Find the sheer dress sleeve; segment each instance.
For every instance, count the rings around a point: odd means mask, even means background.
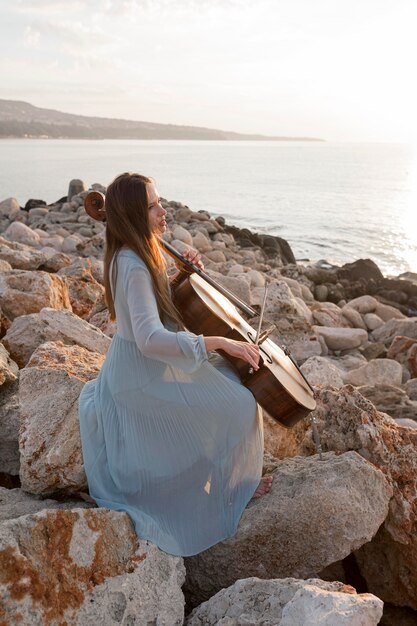
[[[188,373],[196,371],[208,358],[203,336],[186,331],[173,332],[165,328],[161,321],[158,310],[151,277],[147,268],[137,265],[128,270],[125,280],[125,293],[135,342],[144,356],[178,367]]]

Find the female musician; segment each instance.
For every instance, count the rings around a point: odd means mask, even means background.
[[[270,489],[271,478],[261,478],[263,451],[262,419],[253,396],[240,382],[236,374],[224,359],[212,351],[218,349],[247,361],[254,369],[258,368],[259,348],[246,342],[217,337],[198,336],[185,330],[171,298],[165,263],[156,236],[166,231],[166,211],[162,206],[153,180],[139,174],[126,173],[117,177],[108,188],[106,196],[106,247],[104,265],[105,292],[110,318],[117,319],[117,330],[98,378],[87,383],[81,393],[79,404],[81,438],[85,468],[91,496],[99,506],[127,512],[132,517],[138,537],[151,541],[170,554],[185,556],[193,555],[234,534],[244,508],[252,497],[259,497]],[[199,256],[190,251],[187,259],[200,265]]]

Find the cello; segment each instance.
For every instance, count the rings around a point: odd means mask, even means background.
[[[258,333],[237,310],[239,309],[252,318],[258,315],[255,310],[217,282],[205,272],[182,256],[177,250],[163,239],[158,238],[160,245],[170,256],[179,261],[182,268],[171,284],[173,301],[183,320],[185,327],[193,333],[208,336],[223,336],[230,339],[258,343],[260,350],[260,367],[256,372],[244,361],[223,352],[223,356],[232,364],[239,374],[241,381],[252,393],[259,404],[275,420],[283,426],[288,428],[294,425],[316,408],[314,391],[287,350],[279,347],[268,337],[268,333],[263,333],[258,340]],[[90,191],[85,198],[84,206],[88,215],[97,221],[106,221],[105,196],[99,191]]]

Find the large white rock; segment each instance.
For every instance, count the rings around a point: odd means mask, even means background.
[[[384,322],[379,316],[374,313],[366,313],[363,317],[365,323],[368,330],[372,331],[380,327],[384,324]]]
[[[379,385],[383,384],[392,385],[400,385],[402,381],[402,367],[397,361],[382,358],[380,359],[375,359],[364,365],[346,374],[344,378],[345,382],[356,386],[363,385]]]
[[[43,265],[47,257],[42,250],[37,250],[30,246],[0,237],[0,259],[9,262],[12,269],[34,270]]]
[[[355,328],[361,328],[367,331],[367,327],[365,323],[361,314],[356,310],[348,305],[342,306],[342,313],[343,315],[349,323],[349,325]]]
[[[356,594],[353,588],[338,582],[328,582],[318,579],[299,580],[292,578],[265,580],[253,577],[240,580],[230,587],[221,591],[195,609],[185,622],[185,626],[251,626],[260,625],[285,626],[376,626],[382,616],[383,602],[372,594]]]
[[[204,253],[209,251],[212,250],[212,246],[210,241],[207,236],[206,236],[201,232],[197,232],[192,239],[192,246],[201,252]]]
[[[322,336],[328,348],[335,351],[340,350],[354,349],[365,343],[368,339],[368,335],[365,330],[357,328],[336,328],[330,327],[314,326],[313,328],[317,334]]]
[[[10,224],[4,233],[5,238],[9,239],[9,240],[24,244],[26,245],[38,247],[40,243],[40,239],[39,235],[30,228],[21,222],[14,221]]]
[[[19,203],[17,199],[13,197],[10,197],[0,202],[0,217],[6,217],[12,221],[20,211],[20,207]]]
[[[20,475],[22,488],[29,492],[37,494],[49,494],[60,491],[68,493],[83,491],[87,485],[82,458],[78,416],[78,399],[82,388],[87,381],[97,376],[104,360],[104,356],[89,351],[77,346],[65,346],[60,342],[47,342],[37,348],[26,367],[20,371],[19,397],[21,406],[21,429],[19,441],[21,460],[21,468]]]
[[[6,624],[34,624],[56,626],[63,624],[74,626],[122,624],[144,626],[150,624],[165,626],[179,626],[183,624],[184,602],[181,586],[184,579],[184,567],[181,558],[166,554],[150,543],[137,538],[128,514],[104,509],[86,509],[77,508],[70,510],[47,510],[0,523],[0,554],[3,558],[0,579],[0,603],[7,612]]]
[[[182,241],[182,242],[192,246],[193,244],[193,238],[190,232],[183,227],[178,225],[173,229],[172,233],[175,241],[176,240]]]
[[[340,369],[331,363],[327,358],[319,356],[313,356],[308,359],[299,367],[311,385],[315,386],[319,385],[326,386],[331,386],[339,389],[344,383],[341,374]]]
[[[342,309],[335,304],[330,302],[323,302],[321,303],[314,303],[311,308],[314,321],[318,325],[326,327],[341,327],[350,328],[351,324],[343,314]]]
[[[69,310],[57,310],[46,306],[38,313],[20,316],[13,321],[3,340],[6,347],[20,367],[24,367],[35,349],[44,342],[51,341],[61,341],[68,345],[78,345],[92,352],[106,354],[111,341],[109,337],[96,327],[80,318]]]
[[[227,587],[239,579],[254,576],[265,578],[278,578],[290,576],[302,578],[319,571],[329,564],[342,558],[373,537],[386,517],[392,490],[383,473],[354,452],[338,456],[327,452],[320,461],[318,455],[308,458],[298,457],[276,462],[273,484],[269,493],[250,503],[244,512],[234,536],[195,556],[185,559],[187,573],[186,594],[193,607],[206,600],[223,587]]]

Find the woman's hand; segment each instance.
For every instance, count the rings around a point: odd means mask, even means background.
[[[201,261],[201,256],[196,250],[192,249],[186,249],[182,254],[182,256],[195,265],[200,269],[204,270],[204,266],[202,262]],[[181,270],[183,266],[182,265],[180,261],[176,262],[177,268]]]
[[[254,370],[259,370],[259,363],[260,353],[259,346],[245,341],[238,341],[225,338],[220,338],[216,337],[219,341],[218,349],[220,349],[232,356],[248,362]],[[205,338],[207,342],[208,338]]]

